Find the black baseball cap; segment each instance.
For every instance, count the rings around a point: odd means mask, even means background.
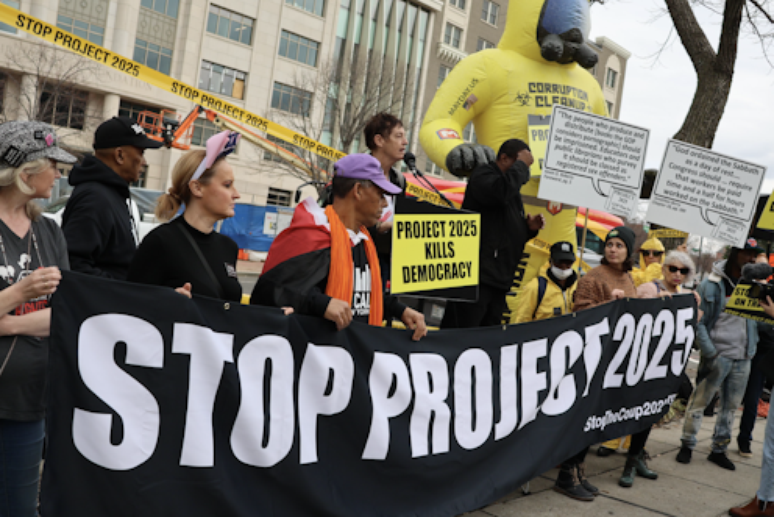
[[[102,123],[96,130],[94,142],[93,146],[95,150],[112,148],[129,145],[145,149],[148,148],[160,148],[164,143],[151,139],[147,137],[143,128],[137,121],[129,117],[114,117]]]
[[[553,244],[550,249],[550,254],[551,260],[555,263],[562,261],[566,261],[575,262],[576,257],[571,243],[564,241],[560,241]]]

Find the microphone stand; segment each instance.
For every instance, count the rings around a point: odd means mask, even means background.
[[[456,209],[452,202],[442,193],[438,190],[436,186],[425,177],[423,173],[416,168],[416,166],[410,166],[409,169],[414,176],[417,180],[417,182],[423,185],[438,194],[440,198],[448,204],[451,209]]]

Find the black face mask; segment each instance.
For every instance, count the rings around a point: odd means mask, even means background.
[[[517,180],[520,186],[524,185],[530,180],[531,176],[528,168],[516,167],[517,161],[508,169],[507,174],[514,174],[517,176]]]

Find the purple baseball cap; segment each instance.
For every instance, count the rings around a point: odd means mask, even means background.
[[[396,195],[401,193],[402,189],[388,181],[383,172],[380,162],[370,154],[350,154],[341,159],[334,164],[335,176],[363,180],[369,180],[385,192],[389,194]]]

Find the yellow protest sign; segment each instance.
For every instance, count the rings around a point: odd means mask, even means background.
[[[548,138],[550,130],[550,123],[551,115],[542,116],[538,115],[528,115],[528,129],[530,150],[537,165],[536,170],[531,172],[533,177],[542,175],[543,163],[546,153],[548,142]]]
[[[757,227],[763,229],[770,230],[774,230],[774,191],[769,197],[767,201],[764,209],[759,219]]]
[[[774,320],[766,314],[756,298],[751,298],[748,296],[751,285],[739,283],[736,287],[726,305],[724,312],[734,315],[764,323],[774,324]]]
[[[29,15],[0,2],[0,22],[1,22],[38,37],[48,42],[147,83],[224,115],[248,127],[266,133],[321,156],[335,161],[345,156],[345,153],[315,141],[305,136],[221,99],[209,93],[172,78],[158,71],[104,48],[89,41]]]
[[[662,228],[664,229],[651,230],[648,234],[648,236],[660,239],[667,238],[681,238],[683,239],[687,238],[689,234],[686,232],[681,231],[672,229]]]
[[[467,213],[441,214],[437,213],[417,214],[399,214],[394,215],[392,238],[392,247],[391,292],[395,294],[423,292],[474,286],[478,284],[479,270],[480,214]]]

